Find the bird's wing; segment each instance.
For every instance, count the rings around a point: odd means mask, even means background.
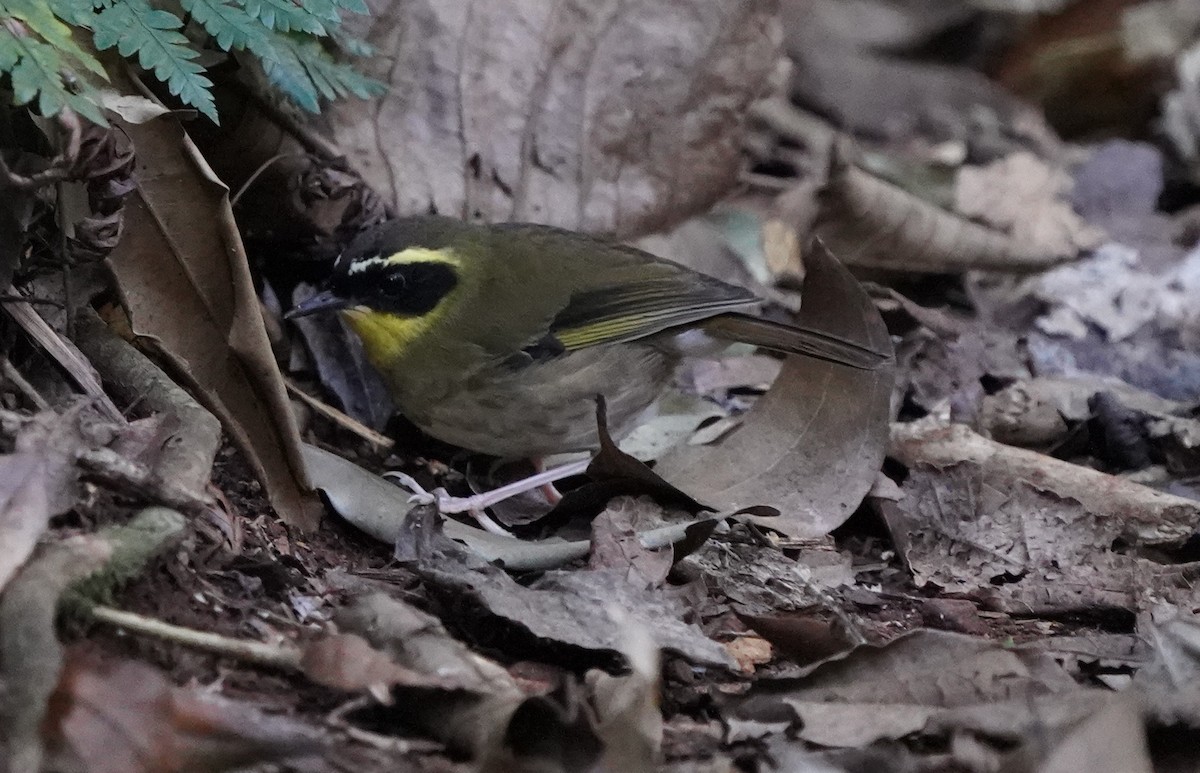
[[[673,276],[669,273],[580,291],[571,296],[567,305],[552,321],[549,332],[568,351],[601,344],[622,342],[644,337],[666,329],[699,321],[727,311],[743,310],[761,303],[759,298],[747,291],[697,274],[680,272]]]
[[[762,302],[752,293],[638,249],[548,226],[529,224],[498,224],[491,228],[496,247],[492,254],[502,256],[503,262],[521,265],[522,271],[558,277],[552,285],[574,287],[574,291],[561,297],[546,294],[524,298],[528,311],[547,309],[551,313],[531,340],[534,348],[549,345],[566,351],[641,338],[671,327],[690,324],[727,311],[746,310]]]

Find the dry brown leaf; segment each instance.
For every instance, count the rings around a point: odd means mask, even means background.
[[[375,47],[377,55],[367,63],[367,73],[389,84],[388,93],[375,103],[335,103],[329,115],[332,139],[400,213],[429,212],[488,220],[527,220],[624,236],[660,229],[706,209],[734,183],[739,166],[739,140],[746,106],[764,89],[776,63],[780,34],[774,6],[769,0],[587,2],[531,3],[520,0],[425,0],[403,4],[372,0],[370,15],[348,20],[348,29]]]
[[[216,178],[175,119],[168,116],[144,124],[123,126],[137,148],[141,172],[126,209],[126,234],[112,256],[113,267],[129,309],[138,344],[172,366],[175,377],[186,380],[209,410],[216,414],[244,454],[277,511],[289,524],[313,529],[320,517],[320,504],[310,489],[301,454],[299,437],[284,386],[269,345],[225,186]]]
[[[1124,479],[1017,448],[1003,446],[961,429],[904,433],[894,452],[909,468],[903,500],[878,503],[898,548],[919,584],[930,582],[955,591],[983,590],[1004,612],[1051,615],[1139,609],[1150,599],[1192,608],[1198,602],[1190,567],[1152,560],[1128,546],[1180,544],[1200,515],[1200,505],[1193,501],[1159,492]]]
[[[613,569],[624,571],[629,582],[651,587],[662,586],[674,562],[672,549],[667,548],[647,549],[641,543],[637,532],[645,529],[647,524],[662,515],[662,508],[647,496],[638,497],[622,496],[611,500],[603,511],[592,522],[591,551],[589,558],[589,569]]]
[[[810,668],[804,677],[756,680],[732,715],[745,720],[779,716],[779,708],[788,709],[793,731],[802,739],[825,746],[842,747],[862,746],[884,738],[897,738],[923,730],[931,719],[944,716],[952,719],[962,708],[1007,699],[1019,704],[1046,693],[1075,691],[1074,681],[1047,655],[1016,651],[986,640],[952,633],[918,630],[883,645],[866,645]]]
[[[277,761],[312,752],[319,748],[315,733],[259,714],[246,706],[204,698],[172,685],[162,673],[147,665],[132,661],[102,661],[78,651],[69,655],[60,683],[52,697],[45,731],[60,764],[70,760],[92,773],[172,773],[186,771],[223,771],[266,761]]]
[[[443,686],[448,689],[457,686],[434,675],[428,676],[398,664],[387,654],[371,647],[367,641],[355,634],[335,634],[316,639],[303,647],[301,668],[308,677],[319,684],[345,691],[385,688],[400,684],[415,687]]]
[[[959,171],[955,188],[955,209],[960,214],[987,224],[1009,235],[1019,243],[1037,245],[1048,254],[1061,258],[1070,258],[1100,245],[1103,235],[1099,230],[1087,224],[1075,213],[1070,200],[1072,180],[1065,170],[1053,168],[1029,152],[1019,152],[982,167],[963,166]]]
[[[453,609],[458,627],[492,637],[505,630],[504,646],[517,649],[527,657],[533,652],[599,667],[619,667],[623,633],[618,624],[642,626],[651,632],[658,648],[681,655],[694,664],[725,668],[733,663],[721,646],[705,635],[691,619],[686,601],[678,594],[629,582],[625,571],[606,569],[583,571],[547,571],[527,587],[514,580],[506,572],[440,532],[440,518],[432,508],[416,508],[407,516],[404,533],[397,541],[403,546],[404,558],[425,581],[427,592],[435,598],[454,599]]]
[[[1064,259],[1050,245],[1022,241],[950,213],[852,165],[843,162],[835,164],[826,187],[821,196],[821,209],[816,228],[819,235],[839,257],[849,265],[919,272],[959,272],[971,269],[982,269],[1020,273],[1039,271],[1054,265]]]
[[[996,589],[1003,596],[1040,586],[1044,607],[1047,596],[1063,593],[1066,586],[1078,586],[1084,578],[1093,586],[1085,593],[1074,587],[1068,593],[1084,606],[1096,601],[1099,593],[1128,599],[1133,558],[1112,554],[1111,545],[1122,536],[1124,524],[1116,519],[1099,517],[1085,510],[1078,502],[997,474],[970,462],[943,468],[912,467],[904,484],[905,497],[896,503],[882,503],[888,526],[918,585],[932,582],[947,590],[962,592],[1017,577]]]
[[[992,488],[1006,493],[1023,481],[1041,490],[1053,491],[1057,496],[1076,500],[1093,516],[1118,522],[1123,535],[1142,544],[1166,546],[1181,544],[1192,535],[1196,523],[1200,522],[1200,503],[1152,489],[1124,479],[1031,451],[1003,445],[982,437],[963,425],[938,426],[914,423],[893,425],[890,455],[909,467],[925,466],[942,469],[966,463],[977,465]]]
[[[851,515],[869,489],[883,460],[894,368],[888,363],[871,372],[800,358],[789,358],[769,392],[757,402],[742,426],[713,445],[680,448],[662,458],[655,470],[671,483],[710,506],[723,510],[766,505],[779,511],[781,516],[756,518],[760,524],[794,537],[819,537],[837,527]],[[891,352],[890,338],[876,309],[859,285],[824,247],[816,245],[806,255],[806,286],[798,323],[842,337],[881,352]]]
[[[755,635],[750,634],[740,636],[725,644],[726,651],[733,657],[742,673],[753,674],[758,666],[771,662],[774,654],[771,643],[767,640]]]

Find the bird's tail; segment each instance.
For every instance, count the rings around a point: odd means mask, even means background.
[[[726,340],[746,343],[781,352],[806,356],[863,370],[874,370],[891,360],[893,355],[858,344],[835,335],[797,326],[780,323],[737,312],[729,312],[706,319],[701,328],[710,336]]]

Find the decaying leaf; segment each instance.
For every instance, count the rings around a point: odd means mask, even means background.
[[[389,84],[388,93],[374,104],[337,103],[330,112],[333,141],[400,213],[429,212],[488,220],[533,220],[575,229],[629,235],[668,226],[702,210],[729,190],[739,166],[738,140],[746,105],[764,89],[778,55],[779,33],[773,3],[763,1],[667,4],[653,1],[550,4],[505,0],[483,4],[459,0],[414,3],[369,2],[371,13],[346,24],[379,52],[366,66],[367,73]]]
[[[664,456],[655,470],[672,484],[712,507],[732,509],[763,505],[776,509],[781,516],[759,518],[758,523],[794,537],[818,537],[835,528],[851,515],[873,482],[883,457],[894,368],[889,362],[872,372],[798,358],[789,358],[768,394],[757,402],[742,426],[713,445],[680,448]],[[807,254],[804,305],[796,321],[882,352],[891,352],[891,342],[876,309],[856,281],[819,242]]]
[[[816,227],[817,233],[839,257],[849,265],[910,271],[955,272],[978,269],[1018,273],[1036,272],[1052,266],[1065,258],[1048,245],[1023,241],[973,222],[924,201],[896,186],[843,161],[835,165],[821,197],[821,210]]]
[[[300,664],[306,676],[319,684],[345,691],[373,689],[381,690],[397,685],[412,687],[440,687],[446,689],[454,689],[460,686],[435,674],[427,676],[396,663],[387,654],[375,649],[364,639],[354,634],[335,634],[317,639],[304,646]]]
[[[126,212],[126,233],[113,255],[113,266],[131,316],[138,344],[172,366],[176,378],[184,379],[219,419],[243,452],[275,508],[287,521],[305,529],[316,526],[320,505],[309,492],[295,421],[267,337],[225,188],[213,174],[176,121],[170,116],[123,128],[133,139],[143,171]]]
[[[51,700],[47,728],[51,748],[59,765],[84,765],[96,773],[163,773],[167,771],[222,771],[312,754],[321,748],[320,737],[315,731],[278,718],[269,718],[250,708],[174,687],[164,675],[149,666],[133,661],[103,661],[77,650],[69,654],[63,676]]]
[[[641,525],[661,514],[661,507],[647,496],[635,498],[624,496],[611,500],[603,512],[592,521],[592,534],[589,567],[593,569],[611,568],[627,572],[627,581],[651,587],[661,586],[673,564],[672,552],[665,549],[647,550],[636,535]]]
[[[598,757],[602,745],[575,706],[562,706],[548,696],[526,693],[504,667],[477,654],[450,635],[436,618],[382,592],[362,595],[337,613],[340,626],[360,633],[376,650],[388,653],[396,664],[444,682],[441,687],[402,682],[392,687],[390,717],[401,729],[417,731],[443,742],[453,752],[469,756],[483,770],[503,771],[523,768],[534,760],[548,760],[554,770],[566,763],[581,767]]]
[[[626,570],[550,571],[528,586],[521,585],[504,572],[441,534],[436,514],[429,508],[418,508],[409,514],[405,527],[409,534],[400,537],[397,553],[424,578],[431,595],[453,599],[457,609],[474,612],[455,621],[459,627],[470,626],[493,637],[503,630],[506,644],[530,655],[587,662],[598,667],[612,668],[620,662],[621,631],[615,624],[618,616],[651,631],[658,647],[680,655],[697,664],[727,667],[733,662],[718,644],[704,635],[694,624],[684,622],[686,607],[682,599],[663,590],[629,582]]]
[[[883,505],[888,525],[918,585],[930,582],[954,592],[1006,581],[995,592],[1029,598],[1032,611],[1097,606],[1120,608],[1132,603],[1137,581],[1133,558],[1111,552],[1112,543],[1122,537],[1124,525],[1118,519],[1097,517],[1076,502],[1023,481],[991,480],[978,465],[968,463],[934,470],[919,467],[911,469],[904,485],[904,499]]]
[[[1047,692],[1069,692],[1076,689],[1073,680],[1047,656],[1010,650],[987,640],[950,633],[918,630],[882,646],[866,645],[807,669],[804,677],[780,679],[759,679],[743,698],[738,699],[731,715],[745,721],[775,716],[785,706],[791,716],[790,729],[803,739],[823,746],[844,747],[864,746],[880,739],[894,739],[920,731],[936,717],[952,717],[967,706],[1012,700],[1016,705]]]
[[[381,376],[368,363],[361,341],[338,315],[312,315],[293,320],[305,343],[319,379],[324,387],[334,394],[345,412],[376,430],[382,429],[396,409]],[[302,284],[293,294],[293,307],[316,292]]]
[[[1195,523],[1200,522],[1200,503],[1154,490],[1127,480],[1031,451],[1002,445],[982,437],[961,425],[939,426],[935,424],[913,423],[893,426],[890,454],[910,468],[926,466],[940,470],[962,464],[978,465],[982,479],[999,492],[1009,492],[1022,481],[1038,489],[1052,491],[1057,497],[1076,500],[1091,516],[1120,523],[1120,533],[1141,544],[1166,546],[1182,544],[1193,532]]]
[[[1136,608],[1153,598],[1191,606],[1195,603],[1187,565],[1173,567],[1114,546],[1177,542],[1200,510],[1198,503],[1166,494],[1097,471],[988,441],[961,428],[908,435],[895,446],[910,470],[903,487],[906,495],[901,501],[879,503],[897,545],[918,583],[930,582],[954,590],[986,588],[991,597],[1004,600],[1004,608],[1025,613],[1061,615],[1072,612]],[[954,447],[960,460],[953,462],[940,453]]]
[[[1099,230],[1087,224],[1074,212],[1070,199],[1072,180],[1065,170],[1053,168],[1028,152],[1019,152],[983,167],[964,166],[959,171],[955,191],[955,209],[962,215],[985,223],[1009,235],[1015,242],[1038,246],[1044,253],[1061,259],[1072,258],[1082,252],[1099,246],[1103,236]]]
[[[1147,271],[1136,249],[1116,244],[1105,244],[1089,259],[1050,271],[1030,282],[1026,289],[1031,296],[1046,305],[1046,310],[1036,321],[1037,328],[1050,335],[1082,340],[1092,328],[1099,330],[1110,343],[1128,339],[1144,328],[1156,327],[1173,331],[1189,344],[1200,341],[1200,314],[1191,301],[1200,290],[1200,251],[1191,252],[1179,264],[1164,272],[1154,273]]]

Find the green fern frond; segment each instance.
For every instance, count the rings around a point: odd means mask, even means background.
[[[0,18],[6,17],[20,20],[34,33],[51,46],[66,54],[70,60],[104,79],[108,78],[103,67],[96,58],[79,46],[74,39],[71,28],[57,17],[51,7],[41,0],[0,0]]]
[[[8,73],[13,93],[13,100],[16,105],[33,105],[40,115],[52,116],[68,107],[98,124],[107,124],[102,111],[98,106],[95,89],[86,82],[69,77],[73,86],[69,89],[63,74],[67,69],[59,50],[29,34],[18,34],[4,24],[0,24],[0,73]]]
[[[385,89],[384,84],[362,75],[348,65],[335,61],[318,41],[303,36],[274,33],[270,39],[272,50],[271,56],[261,56],[260,61],[269,80],[287,93],[304,109],[315,112],[319,109],[319,97],[330,99],[352,95],[362,98],[367,98],[381,94]]]
[[[335,48],[361,57],[372,54],[370,46],[340,30],[342,12],[367,13],[365,0],[0,0],[0,76],[10,78],[19,104],[35,104],[40,113],[52,115],[66,106],[103,123],[98,93],[92,83],[73,77],[71,69],[105,78],[104,68],[90,50],[75,41],[76,30],[90,29],[96,50],[115,48],[122,56],[132,57],[166,84],[169,91],[216,122],[217,118],[210,82],[200,62],[200,46],[183,34],[181,13],[186,13],[221,50],[247,52],[260,60],[269,82],[303,108],[317,113],[321,100],[353,95],[365,98],[382,92],[384,86],[334,59],[318,38],[331,37]]]
[[[259,50],[269,47],[267,36],[268,31],[260,21],[249,13],[243,7],[228,0],[181,0],[182,9],[191,15],[193,19],[204,27],[205,31],[215,39],[219,47],[227,51],[244,49]]]
[[[380,95],[386,90],[385,85],[360,73],[350,66],[335,61],[319,44],[310,41],[305,47],[312,49],[312,53],[302,59],[305,68],[320,93],[329,100],[350,95],[364,99]]]
[[[331,36],[337,48],[349,55],[354,57],[367,58],[373,56],[375,52],[374,47],[359,38],[350,35],[339,29],[332,34]]]
[[[100,10],[93,23],[95,46],[102,51],[115,46],[122,56],[130,57],[136,54],[140,66],[153,71],[167,86],[168,91],[185,103],[196,108],[217,123],[218,119],[211,91],[212,82],[203,75],[204,68],[195,61],[199,54],[178,30],[182,25],[182,20],[170,12],[154,9],[144,0],[120,0]]]
[[[96,9],[93,4],[92,0],[47,0],[46,5],[57,18],[70,25],[90,28],[90,19],[94,16]]]
[[[339,25],[340,19],[334,0],[307,0],[301,5],[288,0],[241,0],[241,4],[250,15],[258,20],[269,29],[281,32],[299,31],[318,36],[324,36]]]
[[[334,0],[338,8],[357,14],[364,15],[369,13],[369,9],[364,0]]]

